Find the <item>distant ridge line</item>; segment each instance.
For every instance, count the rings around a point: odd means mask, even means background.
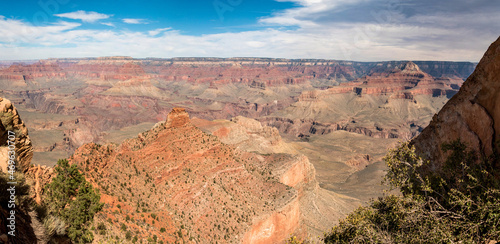
[[[69,65],[73,63],[86,62],[95,62],[95,64],[105,63],[119,65],[132,62],[139,65],[164,66],[174,65],[205,66],[268,66],[292,68],[297,67],[308,67],[317,66],[336,69],[340,66],[349,66],[355,69],[360,74],[367,75],[373,72],[382,72],[401,65],[410,60],[392,61],[368,62],[341,60],[315,59],[297,59],[275,58],[249,57],[233,57],[229,58],[209,57],[185,57],[163,58],[134,58],[127,56],[110,56],[108,57],[76,58],[52,58],[33,61],[0,61],[0,68],[15,64],[51,63]],[[411,61],[421,68],[421,70],[435,77],[459,77],[465,80],[474,70],[477,64],[472,62],[440,61]]]
[[[39,59],[42,60],[109,60],[142,60],[175,61],[252,61],[293,62],[331,62],[354,63],[363,63],[367,64],[372,63],[398,63],[411,61],[415,63],[435,62],[473,64],[477,65],[477,62],[463,61],[449,61],[441,60],[443,61],[425,60],[401,60],[379,61],[357,61],[351,60],[329,59],[322,59],[300,58],[293,59],[283,58],[252,57],[231,57],[227,58],[217,57],[181,57],[163,58],[153,57],[139,58],[135,58],[128,56],[105,56],[103,57],[97,57],[75,58],[57,58]],[[21,60],[16,60],[16,62],[24,62]],[[9,62],[7,61],[0,61],[1,62]],[[34,61],[32,60],[26,60],[29,61]]]

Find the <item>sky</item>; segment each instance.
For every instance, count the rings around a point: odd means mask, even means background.
[[[16,60],[116,56],[130,56],[135,58],[208,57],[260,57],[283,58],[310,58],[362,61],[412,60],[479,61],[489,45],[500,36],[500,3],[496,0],[276,0],[192,0],[188,1],[174,0],[31,0],[9,1],[1,0],[0,5],[0,60]]]

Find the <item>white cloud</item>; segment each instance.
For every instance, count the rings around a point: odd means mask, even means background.
[[[165,31],[172,29],[173,28],[170,27],[166,28],[159,28],[154,30],[148,31],[148,34],[151,36],[155,36]]]
[[[145,24],[148,22],[144,19],[139,19],[129,18],[125,18],[121,20],[124,21],[122,22],[129,24]]]
[[[0,17],[0,42],[9,43],[36,43],[37,40],[51,34],[60,34],[64,32],[76,28],[82,24],[62,21],[46,26],[34,26],[30,24],[20,20],[11,19],[7,19],[4,17]]]
[[[130,56],[138,58],[153,57],[205,56],[228,57],[248,56],[294,58],[315,58],[366,61],[395,60],[429,60],[478,61],[491,42],[497,38],[500,25],[500,16],[497,11],[462,13],[442,12],[417,9],[410,14],[406,14],[405,10],[391,5],[378,5],[378,8],[370,8],[366,14],[372,16],[370,21],[361,20],[351,21],[344,20],[345,10],[351,8],[357,11],[347,0],[293,0],[298,6],[261,19],[260,23],[268,29],[237,32],[200,35],[188,35],[181,31],[165,28],[141,31],[131,31],[115,28],[108,30],[81,30],[78,23],[58,22],[46,26],[36,27],[19,20],[0,17],[0,59],[30,59],[56,57]],[[145,19],[122,19],[126,23],[145,23]],[[370,0],[354,0],[359,4],[371,4]],[[283,28],[283,26],[292,26],[298,28]]]
[[[116,25],[110,22],[105,22],[101,23],[101,24],[112,27],[116,27],[114,26]]]
[[[334,12],[336,8],[345,5],[352,5],[361,2],[368,1],[370,0],[277,0],[283,2],[294,2],[302,6],[295,8],[287,9],[283,11],[275,13],[273,16],[261,18],[259,21],[260,23],[270,25],[290,26],[309,27],[316,27],[319,25],[314,20],[314,19],[318,13],[330,12]]]
[[[494,39],[487,35],[471,36],[467,41],[448,45],[425,40],[422,36],[429,37],[439,35],[451,40],[464,37],[452,30],[446,31],[440,28],[432,29],[417,29],[404,26],[391,25],[383,26],[380,32],[365,39],[350,35],[346,35],[346,30],[356,29],[367,30],[374,27],[351,24],[336,28],[331,28],[320,32],[301,30],[291,31],[278,30],[270,28],[264,30],[235,33],[225,33],[196,36],[186,35],[174,30],[164,32],[160,35],[151,36],[148,32],[85,30],[52,31],[38,36],[29,43],[44,43],[47,47],[31,47],[24,45],[16,48],[8,47],[0,47],[3,59],[27,59],[57,57],[88,57],[121,55],[139,58],[152,57],[207,56],[227,57],[248,56],[297,58],[315,58],[369,61],[398,59],[403,60],[452,60],[461,61],[466,60],[477,61],[481,56],[487,47]],[[57,44],[72,44],[71,47],[62,47],[48,43]],[[406,43],[401,36],[416,40]]]
[[[259,41],[248,41],[246,42],[245,42],[248,46],[256,48],[261,48],[265,46],[266,44],[265,42]]]
[[[88,12],[81,10],[69,13],[55,14],[55,16],[72,19],[76,19],[81,20],[84,22],[93,22],[111,17],[111,15],[104,14],[95,12],[92,11]]]

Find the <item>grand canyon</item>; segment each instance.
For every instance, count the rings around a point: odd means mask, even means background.
[[[3,129],[11,126],[20,132],[19,163],[32,187],[29,193],[37,203],[43,202],[46,186],[54,176],[54,167],[58,159],[67,158],[70,165],[78,165],[86,179],[99,191],[103,209],[94,218],[95,226],[106,226],[104,231],[95,231],[94,242],[145,240],[154,236],[154,241],[166,243],[280,243],[293,236],[314,242],[321,240],[323,234],[349,212],[382,194],[388,188],[380,183],[387,169],[382,159],[389,148],[418,136],[447,101],[458,92],[464,81],[476,67],[476,63],[425,61],[359,62],[309,59],[219,58],[132,59],[126,56],[77,59],[51,59],[5,64],[0,69],[0,77],[3,117]],[[38,227],[36,231],[26,228],[26,232],[44,242],[56,240]],[[32,223],[38,218],[31,214]]]
[[[500,244],[500,53],[500,6],[496,1],[288,0],[134,1],[39,0],[35,1],[4,1],[0,10],[0,244],[227,244],[448,243]]]

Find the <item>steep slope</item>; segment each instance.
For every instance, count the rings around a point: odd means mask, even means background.
[[[360,204],[360,200],[321,188],[317,180],[316,168],[310,163],[308,158],[298,153],[293,144],[286,143],[280,136],[276,128],[261,125],[258,121],[240,116],[228,120],[207,121],[202,119],[193,119],[192,122],[201,129],[219,137],[221,141],[227,144],[236,146],[238,149],[267,155],[266,157],[270,163],[270,170],[275,178],[279,179],[280,182],[293,187],[298,191],[298,195],[300,206],[301,222],[305,225],[309,240],[318,240],[318,236],[321,236],[324,231],[337,222],[340,218]],[[322,174],[325,172],[318,172]]]
[[[428,127],[424,129],[420,135],[412,141],[415,146],[418,153],[424,157],[432,161],[434,167],[439,168],[440,164],[444,162],[447,156],[441,149],[442,143],[449,143],[457,139],[459,139],[482,156],[488,156],[500,149],[500,144],[498,144],[500,127],[500,109],[498,106],[500,103],[500,37],[490,46],[477,66],[473,74],[469,77],[455,96],[449,100],[439,113],[434,116]]]
[[[283,241],[290,233],[299,232],[302,227],[299,197],[304,184],[315,179],[312,167],[306,158],[283,155],[261,155],[242,151],[220,142],[217,137],[205,133],[193,126],[185,109],[173,109],[165,123],[158,123],[152,130],[139,134],[138,138],[127,140],[119,146],[107,145],[86,144],[76,150],[70,161],[85,169],[86,177],[101,189],[102,199],[106,204],[98,221],[103,222],[107,221],[107,228],[112,235],[99,236],[98,240],[105,240],[115,235],[125,238],[126,232],[119,229],[121,225],[142,239],[155,235],[161,240],[168,242],[179,240],[202,242],[206,240],[222,242],[267,243]]]

